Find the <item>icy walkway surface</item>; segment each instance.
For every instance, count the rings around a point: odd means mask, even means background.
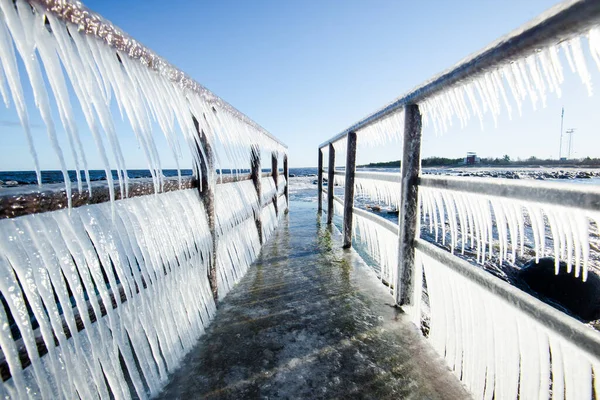
[[[245,398],[301,398],[308,399],[331,398],[463,399],[469,397],[458,381],[442,363],[405,315],[390,306],[392,300],[355,252],[341,250],[341,237],[335,229],[331,230],[317,214],[315,203],[293,202],[279,229],[264,247],[260,256],[248,273],[219,306],[216,318],[197,346],[184,360],[161,395],[165,399],[188,398],[240,399]]]

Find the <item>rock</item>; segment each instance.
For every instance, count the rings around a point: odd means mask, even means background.
[[[567,274],[567,264],[561,261],[559,274],[555,276],[555,259],[551,257],[540,258],[539,263],[535,263],[535,259],[530,260],[519,272],[519,276],[534,292],[563,307],[571,313],[586,322],[600,319],[600,277],[591,271],[584,283],[581,277],[575,277],[573,272]]]
[[[575,178],[582,179],[590,179],[591,177],[589,173],[583,171],[579,171],[575,177]]]
[[[6,181],[4,184],[8,186],[17,186],[19,183],[18,182],[13,180],[8,180],[10,181]]]

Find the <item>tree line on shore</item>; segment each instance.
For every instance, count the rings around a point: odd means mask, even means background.
[[[520,159],[512,160],[507,154],[499,158],[480,158],[476,166],[565,166],[588,167],[600,167],[600,158],[593,158],[587,157],[580,159],[559,160],[557,159],[542,159],[532,156],[526,159]],[[465,167],[464,158],[429,157],[422,159],[422,167],[447,167],[458,166]],[[361,165],[358,167],[373,168],[400,168],[401,162],[399,159],[394,161],[370,163],[365,165]]]

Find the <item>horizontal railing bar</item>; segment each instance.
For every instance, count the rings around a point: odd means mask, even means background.
[[[559,4],[537,18],[494,42],[482,50],[464,59],[451,68],[445,71],[379,110],[371,114],[320,145],[319,149],[344,138],[349,132],[361,129],[401,109],[408,104],[416,104],[428,98],[457,84],[474,78],[501,65],[516,59],[522,58],[534,53],[540,48],[550,44],[555,44],[582,33],[599,22],[600,18],[600,2],[588,0],[576,0]]]
[[[499,297],[554,332],[595,358],[600,360],[600,333],[562,312],[548,305],[519,289],[483,270],[421,239],[416,239],[415,244],[416,248],[457,273]]]
[[[334,195],[333,197],[334,201],[335,201],[342,205],[343,207],[343,200],[339,197]]]
[[[382,181],[397,183],[400,183],[401,179],[401,174],[399,173],[374,172],[357,171],[355,173],[355,178],[360,179],[364,179]],[[345,176],[345,171],[335,171],[333,175]]]
[[[419,180],[419,186],[480,194],[527,201],[570,207],[594,211],[600,211],[600,189],[588,185],[582,185],[529,180],[520,181],[498,178],[474,178],[443,176],[421,176]]]
[[[18,187],[3,189],[0,199],[0,219],[13,218],[26,215],[59,210],[67,208],[67,196],[62,184],[49,184],[41,188],[30,184],[27,188]],[[88,188],[80,192],[74,188],[71,197],[73,208],[89,205],[104,203],[110,201],[110,193],[107,181],[92,182],[92,194],[90,198]],[[129,186],[129,197],[138,197],[155,193],[153,180],[144,178],[137,181],[131,180]],[[197,187],[197,183],[193,177],[184,177],[180,188],[177,178],[164,179],[163,192],[167,192]],[[116,201],[121,199],[118,182],[114,185]]]
[[[253,127],[272,140],[287,149],[286,145],[257,123],[215,94],[148,48],[99,15],[78,2],[70,0],[26,0],[32,4],[37,4],[64,22],[76,25],[79,31],[103,41],[105,45],[121,52],[134,60],[138,60],[145,66],[175,83],[181,87],[188,89],[201,95],[206,101],[223,109],[239,120]]]
[[[50,184],[40,189],[37,185],[30,185],[26,188],[22,187],[3,188],[0,197],[0,219],[14,218],[26,215],[60,210],[67,208],[67,198],[64,186],[61,182],[60,184]],[[107,181],[92,182],[92,194],[90,198],[88,188],[80,192],[75,188],[71,190],[72,208],[104,203],[110,201],[110,194]],[[138,197],[155,194],[153,181],[149,178],[130,180],[128,198]],[[181,188],[177,177],[164,179],[163,189],[160,193],[197,188],[198,183],[193,176],[182,177]],[[217,177],[217,184],[223,184],[242,181],[251,179],[249,174],[232,174],[230,175],[222,175],[222,179]],[[121,196],[118,183],[115,183],[115,200],[121,200]],[[271,176],[271,172],[264,172],[263,177]]]
[[[353,212],[358,215],[374,223],[396,235],[398,235],[399,229],[397,225],[390,221],[385,219],[365,210],[360,209],[353,206]]]
[[[355,177],[359,179],[367,179],[381,181],[391,182],[396,183],[400,183],[401,179],[401,173],[374,172],[358,171],[355,173]]]

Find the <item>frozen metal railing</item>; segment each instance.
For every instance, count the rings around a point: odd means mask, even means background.
[[[217,105],[245,123],[254,127],[272,140],[287,148],[285,144],[243,113],[196,81],[184,72],[127,34],[100,15],[89,9],[82,3],[66,0],[26,0],[31,4],[41,5],[47,12],[51,13],[65,23],[69,23],[77,25],[80,31],[84,32],[101,40],[108,46],[127,54],[132,60],[137,60],[149,69],[164,76],[181,87],[194,91],[203,97],[208,103]]]
[[[587,255],[580,243],[587,243],[589,220],[597,223],[600,207],[600,189],[545,182],[455,177],[421,176],[421,104],[427,112],[428,101],[478,79],[525,58],[588,32],[593,56],[597,45],[597,27],[600,23],[600,2],[578,0],[560,4],[530,23],[502,38],[324,142],[318,146],[319,211],[322,211],[322,178],[326,162],[329,183],[327,213],[331,224],[334,200],[344,205],[343,222],[344,246],[350,246],[354,227],[353,213],[397,236],[398,252],[397,272],[389,285],[394,287],[395,302],[409,313],[417,325],[421,324],[421,290],[425,286],[436,311],[433,342],[436,348],[474,393],[483,397],[522,397],[543,398],[548,391],[545,380],[546,375],[554,393],[564,391],[567,398],[590,398],[591,389],[600,392],[600,334],[584,324],[454,255],[418,238],[420,197],[450,222],[452,233],[456,236],[458,218],[465,241],[464,215],[470,213],[466,226],[488,232],[478,240],[483,247],[482,259],[492,248],[492,218],[503,224],[503,242],[498,231],[500,254],[508,248],[507,237],[510,230],[514,258],[516,236],[523,235],[523,214],[526,209],[532,222],[537,258],[539,242],[545,240],[545,223],[561,238],[554,238],[554,252],[561,253],[566,246],[570,267],[572,246],[577,262],[574,271],[579,271],[579,258],[582,253],[585,279]],[[377,129],[364,129],[373,125],[380,128],[397,112],[403,112],[403,151],[400,174],[356,171],[356,135],[363,133],[368,141]],[[358,180],[379,182],[397,190],[399,200],[399,220],[397,226],[367,211],[354,208],[353,190]],[[347,139],[345,171],[335,171],[335,143]],[[331,188],[338,177],[345,177],[344,200],[335,197]],[[529,376],[525,362],[539,363],[539,376]],[[527,344],[528,327],[532,327],[540,341]],[[483,343],[476,335],[486,338],[491,333],[496,344]],[[505,314],[488,318],[491,309]],[[502,364],[495,365],[491,354],[502,359]],[[484,370],[492,368],[475,378],[477,368]],[[432,279],[425,285],[422,277],[426,275]],[[324,162],[323,151],[328,151],[328,160]],[[491,90],[502,90],[493,82]],[[473,197],[482,202],[468,204]],[[459,116],[460,111],[444,110]],[[514,372],[504,375],[504,367]],[[447,102],[459,101],[449,96]],[[444,104],[448,108],[463,106]],[[505,335],[500,341],[495,336]],[[596,380],[592,384],[592,372]]]
[[[58,111],[70,141],[79,141],[77,125],[85,123],[94,137],[97,149],[104,157],[105,182],[91,182],[83,148],[72,144],[75,162],[80,158],[84,167],[75,166],[79,188],[73,190],[60,145],[54,149],[61,162],[64,184],[42,185],[34,144],[30,143],[40,186],[5,188],[0,196],[0,271],[4,278],[0,290],[3,332],[0,336],[0,391],[3,397],[20,398],[30,396],[46,398],[100,397],[144,398],[156,396],[166,376],[210,323],[218,302],[243,275],[289,205],[287,146],[245,115],[78,1],[11,0],[0,3],[0,71],[5,101],[12,95],[27,138],[29,126],[21,82],[28,79],[52,142],[60,138],[51,114]],[[152,179],[128,179],[125,160],[129,154],[121,151],[110,102],[118,102],[122,118],[128,117],[139,144],[145,150]],[[164,178],[154,135],[157,130],[164,134],[171,150],[179,147],[176,136],[182,134],[190,148],[194,177]],[[246,173],[217,176],[217,148]],[[281,189],[262,202],[261,181]],[[268,153],[271,172],[261,172],[261,153]],[[117,169],[102,145],[103,140],[110,142]],[[85,119],[74,119],[72,105],[81,106]],[[268,228],[263,230],[262,216],[266,215]],[[80,183],[84,170],[88,185]],[[120,182],[111,180],[115,170]],[[182,154],[172,154],[177,163]],[[160,355],[152,361],[149,354]]]
[[[459,62],[454,66],[414,89],[382,108],[357,122],[335,136],[319,145],[320,149],[344,138],[351,132],[356,131],[384,118],[388,115],[400,110],[406,105],[419,103],[425,99],[447,89],[460,82],[471,79],[503,63],[535,53],[538,49],[548,44],[557,43],[578,35],[585,31],[598,22],[600,18],[600,3],[596,1],[579,0],[561,3],[527,24],[494,42],[487,47]]]
[[[422,239],[416,239],[415,244],[417,249],[427,254],[444,265],[489,291],[495,294],[569,341],[576,343],[591,356],[600,359],[600,335],[592,329],[585,327],[577,320],[527,294],[515,287],[474,266],[468,262],[455,257],[446,251]]]
[[[397,304],[406,304],[410,303],[412,265],[414,264],[414,251],[411,244],[415,238],[415,229],[417,225],[418,183],[422,182],[423,186],[458,185],[455,181],[426,177],[420,178],[421,120],[421,113],[417,104],[443,91],[448,90],[464,81],[472,80],[515,59],[521,59],[550,44],[556,44],[578,35],[597,25],[600,21],[600,3],[592,1],[567,1],[556,6],[536,19],[495,42],[486,48],[458,63],[458,64],[353,125],[337,135],[319,145],[319,175],[322,176],[323,161],[322,152],[325,147],[329,147],[329,180],[333,182],[335,161],[335,150],[332,144],[347,137],[347,166],[345,176],[347,183],[346,187],[353,187],[354,181],[358,176],[354,168],[348,168],[348,160],[355,157],[356,139],[356,131],[383,119],[388,115],[400,110],[404,111],[403,161],[401,168],[401,192],[400,219],[406,219],[400,222],[401,234],[400,269],[398,286],[402,288],[398,293]],[[560,194],[558,199],[571,199],[571,203],[561,202],[562,205],[571,204],[576,207],[596,209],[598,198],[596,194],[588,193],[582,196]],[[501,188],[491,189],[493,185],[479,186],[480,191],[500,192],[518,199],[533,196],[524,188]],[[344,237],[349,238],[352,225],[352,208],[350,203],[346,208],[350,211],[344,217]],[[538,200],[549,194],[558,194],[559,190],[550,188],[536,190]],[[353,202],[353,197],[345,196],[346,202]],[[332,204],[330,200],[327,207],[331,210]],[[469,190],[463,182],[463,188]],[[393,180],[397,177],[388,177]]]
[[[508,182],[504,179],[490,178],[475,178],[444,176],[430,176],[426,175],[419,178],[419,185],[426,187],[459,191],[540,203],[555,205],[592,211],[600,211],[600,189],[588,185],[584,186],[572,184],[534,181],[530,180],[524,181],[512,181]]]

